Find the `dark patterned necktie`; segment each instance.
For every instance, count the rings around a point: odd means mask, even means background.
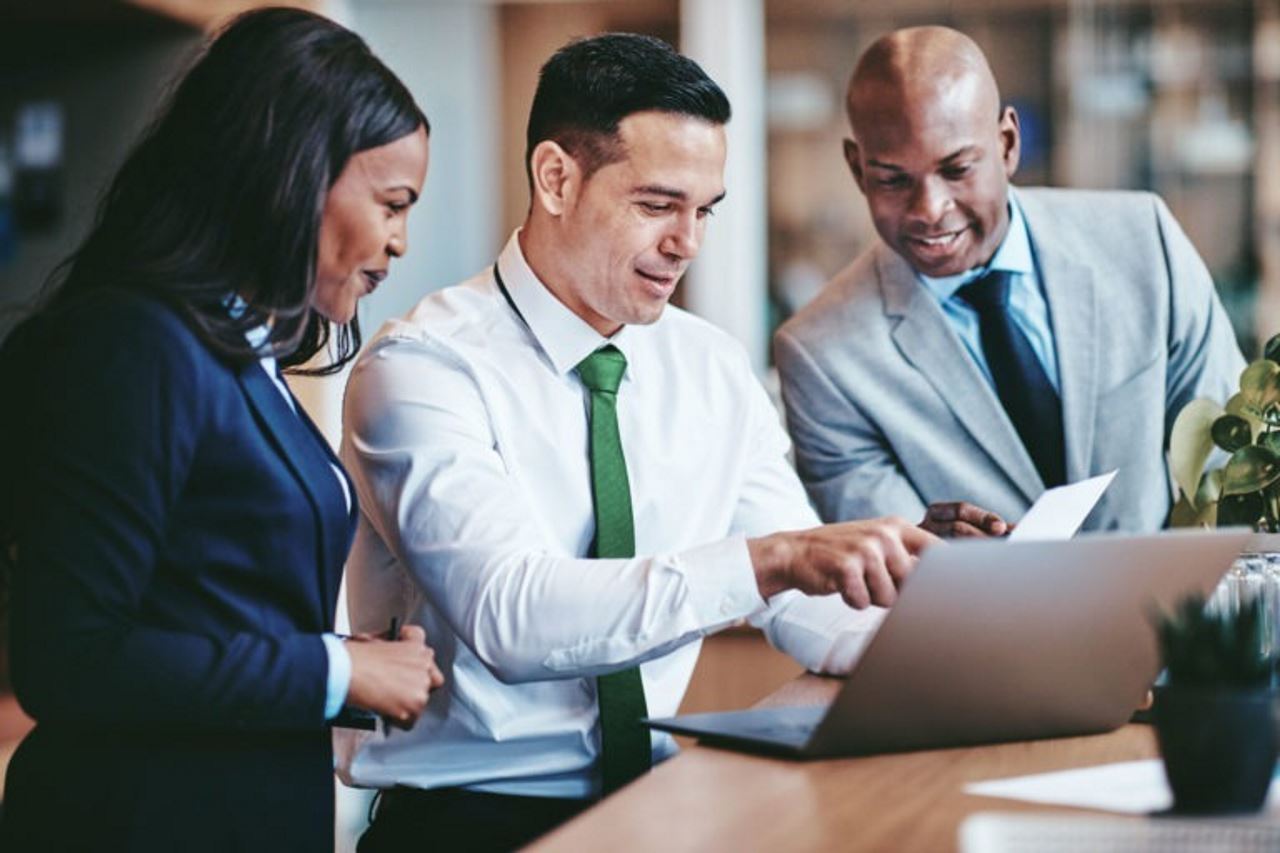
[[[976,281],[962,287],[956,294],[978,311],[982,348],[1000,400],[1047,488],[1065,483],[1064,440],[1060,399],[1027,337],[1017,325],[1009,310],[1009,295],[1013,273],[994,269]]]

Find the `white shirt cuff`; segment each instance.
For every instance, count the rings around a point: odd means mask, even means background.
[[[888,611],[878,608],[867,608],[853,617],[854,624],[836,634],[824,660],[816,671],[824,674],[835,675],[847,675],[853,670],[870,641],[876,634]]]
[[[684,572],[685,580],[694,609],[705,626],[712,626],[744,618],[762,609],[766,603],[760,596],[758,584],[744,536],[739,536],[679,553],[676,566]]]
[[[350,683],[352,666],[350,656],[342,640],[332,634],[323,634],[322,637],[328,657],[328,670],[324,716],[325,720],[330,720],[338,715],[346,701]]]

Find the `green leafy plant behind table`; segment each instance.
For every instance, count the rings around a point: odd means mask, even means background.
[[[1275,675],[1276,656],[1263,650],[1265,603],[1255,597],[1235,610],[1206,609],[1203,599],[1191,597],[1170,614],[1157,614],[1158,643],[1168,677],[1166,684],[1156,686],[1153,722],[1176,812],[1206,814],[1258,811],[1265,804],[1278,754]]]
[[[1280,334],[1267,341],[1263,358],[1250,364],[1241,374],[1239,391],[1224,406],[1204,398],[1187,403],[1175,420],[1170,439],[1170,455],[1173,472],[1181,494],[1170,518],[1172,526],[1219,526],[1248,525],[1260,531],[1280,533]],[[1206,466],[1216,447],[1230,454],[1225,465],[1207,470]]]
[[[1263,602],[1258,599],[1246,601],[1235,613],[1206,608],[1204,599],[1192,597],[1184,601],[1174,613],[1159,615],[1157,619],[1159,647],[1170,685],[1181,687],[1220,688],[1266,688],[1271,686],[1277,662],[1275,656],[1264,652],[1266,625]]]

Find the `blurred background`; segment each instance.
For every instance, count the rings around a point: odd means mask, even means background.
[[[970,33],[988,53],[1006,100],[1020,109],[1025,137],[1019,183],[1145,189],[1163,195],[1213,272],[1247,354],[1274,330],[1280,291],[1280,0],[591,0],[587,2],[499,2],[487,0],[312,0],[297,4],[330,15],[359,32],[410,86],[432,120],[432,158],[425,199],[411,219],[411,253],[361,310],[368,331],[413,304],[424,292],[458,281],[490,263],[528,205],[522,159],[524,124],[540,64],[568,38],[613,29],[648,33],[668,40],[699,61],[727,89],[735,107],[729,153],[729,196],[678,300],[735,332],[765,369],[769,331],[872,240],[872,227],[841,156],[844,83],[860,50],[889,28],[918,23],[946,23]],[[11,305],[30,297],[83,233],[107,178],[205,36],[236,12],[260,4],[244,0],[0,0],[0,303]],[[0,318],[0,337],[14,321]]]
[[[861,49],[890,28],[923,23],[951,24],[976,38],[989,57],[1005,98],[1021,112],[1025,151],[1017,183],[1151,190],[1163,195],[1211,270],[1247,356],[1280,327],[1280,0],[601,0],[556,2],[477,0],[313,0],[294,4],[328,15],[356,30],[409,86],[432,121],[431,162],[424,198],[410,219],[410,253],[360,309],[366,335],[432,290],[464,279],[491,263],[528,206],[522,155],[525,120],[541,63],[569,38],[609,30],[637,31],[664,38],[703,64],[733,100],[726,201],[711,224],[703,253],[677,294],[677,302],[725,327],[743,342],[767,382],[769,332],[874,239],[872,225],[841,156],[844,84]],[[0,0],[0,339],[90,223],[105,182],[206,35],[238,11],[264,4],[238,0]],[[729,636],[701,664],[685,709],[740,706],[767,692],[796,667],[757,648],[755,638]],[[336,438],[342,378],[297,381],[294,387],[331,438]],[[24,724],[11,700],[0,704],[0,757]]]

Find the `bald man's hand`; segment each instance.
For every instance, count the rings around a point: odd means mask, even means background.
[[[761,596],[766,599],[787,589],[796,589],[811,595],[839,594],[852,607],[860,609],[873,605],[889,607],[896,601],[898,587],[914,568],[922,551],[939,540],[932,534],[897,517],[826,525],[802,531],[785,532],[747,541]]]
[[[965,501],[933,503],[927,508],[925,516],[919,527],[943,538],[988,537],[997,537],[1007,535],[1014,527],[995,514]]]

